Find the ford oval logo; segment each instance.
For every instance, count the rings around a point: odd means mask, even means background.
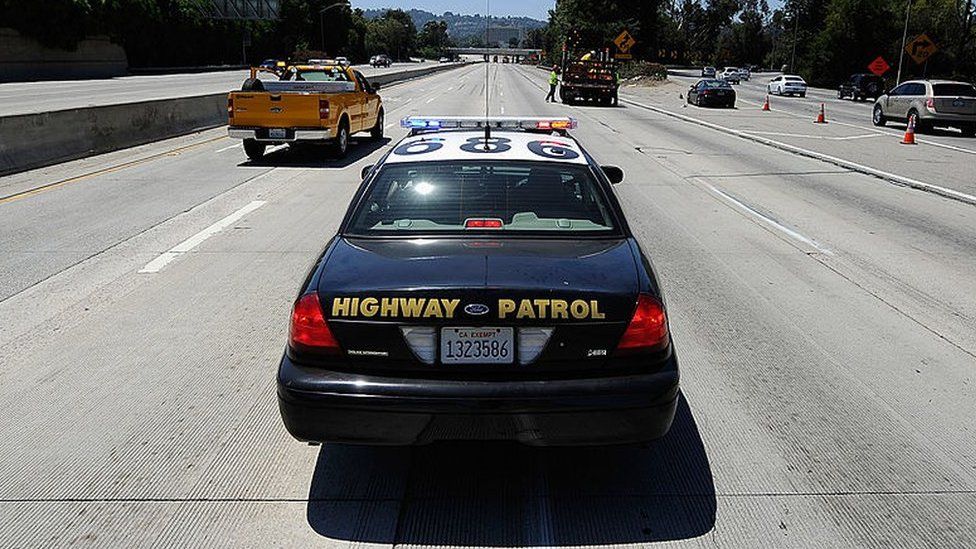
[[[489,307],[486,305],[477,303],[473,303],[465,306],[464,311],[470,315],[478,316],[486,314],[489,312]]]

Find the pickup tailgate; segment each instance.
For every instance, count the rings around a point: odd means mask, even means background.
[[[239,127],[280,128],[318,128],[324,125],[325,120],[320,119],[320,95],[288,93],[248,92],[235,92],[230,94],[231,110],[229,125]]]

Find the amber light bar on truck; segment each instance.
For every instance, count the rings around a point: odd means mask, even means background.
[[[498,129],[513,129],[551,131],[564,131],[575,129],[578,124],[576,119],[569,117],[493,117],[463,116],[410,116],[401,119],[401,127],[409,129],[414,133],[447,129],[481,129],[485,128]]]

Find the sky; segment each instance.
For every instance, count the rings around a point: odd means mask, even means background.
[[[377,8],[397,8],[408,9],[415,8],[431,12],[439,15],[447,11],[460,14],[485,14],[486,0],[351,0],[352,6],[364,9]],[[490,0],[491,16],[526,16],[541,20],[548,20],[548,10],[553,8],[556,0]]]

